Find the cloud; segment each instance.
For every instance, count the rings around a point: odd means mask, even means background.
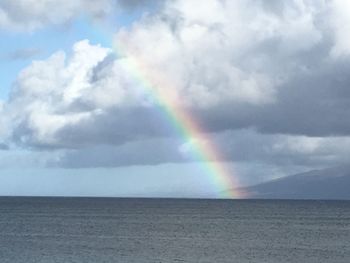
[[[7,108],[7,113],[11,116],[14,127],[14,137],[23,143],[56,144],[55,132],[61,128],[78,122],[94,115],[98,115],[100,111],[96,108],[90,111],[76,111],[71,108],[73,103],[89,88],[88,83],[90,69],[97,65],[108,54],[109,50],[98,46],[90,46],[86,40],[75,45],[73,50],[74,54],[70,61],[66,64],[64,52],[57,52],[45,61],[34,61],[31,66],[22,71],[19,75],[11,95],[11,100]]]
[[[22,49],[18,49],[14,51],[7,55],[7,59],[10,60],[21,60],[30,59],[40,54],[41,52],[41,50],[37,48],[26,48]]]
[[[40,151],[35,151],[12,148],[9,149],[0,151],[0,168],[2,171],[2,175],[4,170],[18,169],[22,170],[22,174],[26,174],[23,169],[27,169],[31,168],[36,169],[46,167],[60,157],[61,153],[58,151],[54,152]]]
[[[349,16],[350,8],[350,3],[345,0],[335,0],[331,2],[330,14],[331,12],[331,24],[333,27],[335,38],[334,36],[335,44],[331,52],[332,56],[338,58],[342,56],[348,56],[350,53],[350,40],[349,36],[350,32],[350,25],[349,27],[350,20]]]
[[[70,150],[62,154],[60,158],[52,161],[51,166],[70,168],[82,168],[105,167],[114,167],[140,165],[158,165],[164,163],[176,163],[189,162],[190,158],[182,154],[178,149],[181,144],[180,140],[169,139],[165,138],[161,138],[159,139],[152,139],[135,141],[116,146],[112,144],[108,145],[103,145],[79,149]],[[151,148],[153,152],[149,152]]]
[[[150,0],[146,1],[142,0],[97,0],[99,1],[83,0],[66,1],[56,0],[43,0],[39,1],[33,0],[2,0],[0,3],[0,29],[9,31],[30,32],[50,26],[56,26],[63,25],[70,22],[81,15],[86,15],[93,19],[101,19],[105,18],[109,15],[119,13],[117,12],[135,11],[135,10],[143,12],[152,9],[157,9],[164,4],[165,1],[155,0]]]
[[[2,0],[0,3],[0,28],[11,31],[11,30],[22,31],[32,31],[50,25],[59,25],[68,22],[77,16],[85,13],[94,17],[99,17],[103,16],[109,12],[111,7],[111,1],[107,0],[94,1],[84,0],[69,1],[51,0],[44,0],[40,1],[32,0]]]
[[[7,132],[9,128],[9,121],[7,120],[5,110],[4,111],[5,104],[4,102],[0,100],[0,138],[5,138],[7,136]]]
[[[0,151],[3,150],[9,150],[9,146],[8,145],[4,143],[0,143]]]
[[[231,131],[223,133],[216,138],[216,141],[224,155],[230,160],[240,162],[262,163],[279,166],[286,166],[290,165],[318,168],[347,164],[347,157],[349,153],[349,148],[347,147],[350,143],[350,137],[337,136],[331,137],[310,137],[302,135],[266,134],[262,134],[256,131],[250,129],[244,130]]]
[[[113,166],[192,161],[186,156],[187,146],[179,144],[181,137],[177,134],[154,93],[166,100],[184,108],[203,128],[203,133],[210,133],[228,161],[249,162],[282,165],[313,166],[343,162],[348,152],[338,145],[347,145],[350,134],[350,124],[346,122],[350,107],[349,79],[348,74],[350,63],[346,56],[348,49],[346,37],[339,26],[345,23],[340,14],[344,2],[320,1],[228,1],[208,0],[205,5],[193,7],[193,1],[177,0],[165,3],[157,14],[146,15],[131,25],[118,31],[115,36],[117,51],[91,44],[87,40],[75,43],[71,53],[57,52],[45,60],[35,61],[18,75],[10,100],[4,108],[8,121],[10,140],[22,146],[37,149],[63,149],[64,153],[55,165],[71,167],[100,166]]]
[[[133,10],[141,8],[147,6],[157,6],[163,4],[168,0],[163,1],[159,0],[117,0],[117,4],[124,10]]]
[[[313,169],[345,164],[348,162],[347,157],[350,153],[350,137],[315,137],[284,135],[266,134],[261,134],[251,129],[245,129],[241,130],[229,131],[213,134],[212,133],[211,140],[223,157],[222,161],[239,165],[244,163],[250,165],[267,165],[278,168],[282,171],[284,166],[292,169],[296,167],[309,167]],[[198,161],[193,155],[191,141],[184,141],[183,139],[163,138],[139,140],[119,145],[115,145],[111,144],[70,150],[63,153],[59,159],[55,159],[51,164],[53,166],[72,168],[103,167],[114,167],[136,165],[157,165],[163,163],[180,163]]]
[[[180,10],[172,10],[181,7],[185,3],[177,1],[178,6],[168,6],[162,14],[134,25],[131,30],[120,31],[116,38],[117,45],[125,48],[129,56],[133,57],[144,65],[141,70],[155,83],[169,88],[176,88],[181,98],[185,99],[187,104],[195,104],[205,107],[220,103],[224,97],[230,100],[244,100],[252,103],[269,102],[273,96],[272,81],[266,75],[255,72],[247,72],[231,61],[231,54],[234,49],[234,42],[230,43],[230,38],[226,39],[221,32],[227,30],[219,28],[210,28],[221,22],[215,20],[217,15],[219,20],[224,8],[220,6],[216,8],[209,5],[214,1],[209,1],[206,5],[213,15],[212,22],[207,10],[202,10],[203,20],[198,23],[191,21],[191,10],[186,14],[181,15]]]
[[[241,103],[231,104],[225,103],[214,109],[209,109],[198,113],[209,130],[214,131],[219,131],[224,129],[237,128],[253,127],[263,133],[288,134],[314,136],[346,136],[350,134],[350,125],[344,121],[349,113],[349,103],[350,95],[347,88],[350,82],[350,78],[345,74],[349,69],[350,63],[341,61],[322,61],[327,54],[320,52],[319,56],[307,70],[299,72],[292,77],[289,81],[279,85],[278,90],[277,98],[275,102],[271,104],[262,106],[258,105],[247,106]],[[313,58],[307,57],[308,60],[309,64]]]
[[[124,47],[124,53],[138,61],[146,75],[162,88],[176,88],[181,100],[193,110],[207,129],[215,132],[227,129],[254,127],[264,133],[280,133],[315,136],[348,135],[350,126],[342,120],[348,115],[347,99],[350,95],[346,92],[349,81],[345,73],[350,62],[339,59],[332,59],[334,50],[342,41],[328,29],[333,26],[341,5],[337,2],[317,1],[294,1],[282,4],[275,1],[207,1],[205,5],[193,9],[192,1],[178,1],[168,2],[162,13],[145,19],[118,33],[115,40],[118,46]]]

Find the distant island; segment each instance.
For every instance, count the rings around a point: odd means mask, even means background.
[[[327,200],[350,200],[350,166],[344,166],[340,167],[337,167],[320,170],[314,170],[307,172],[289,176],[269,181],[259,184],[242,188],[240,189],[245,191],[249,194],[249,198],[258,199],[304,199]]]

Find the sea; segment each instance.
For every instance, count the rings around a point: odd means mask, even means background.
[[[232,200],[178,199],[131,199],[109,198],[86,198],[0,197],[0,263],[58,262],[97,263],[183,262],[234,263],[282,263],[287,262],[306,263],[350,263],[350,201]]]

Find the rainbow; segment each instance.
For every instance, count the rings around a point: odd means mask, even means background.
[[[179,136],[183,139],[185,143],[190,142],[191,144],[190,148],[193,160],[201,163],[200,167],[205,175],[206,174],[215,188],[219,198],[229,199],[246,197],[247,195],[244,191],[240,190],[238,181],[233,175],[224,162],[225,159],[215,145],[209,135],[199,124],[191,114],[177,101],[178,94],[175,93],[177,89],[172,87],[166,80],[160,81],[159,74],[157,79],[153,79],[154,74],[150,74],[147,66],[142,64],[142,61],[128,51],[126,46],[119,42],[117,47],[115,41],[108,41],[111,39],[107,36],[114,35],[106,32],[107,26],[95,28],[96,24],[91,28],[97,39],[104,39],[106,43],[112,43],[112,49],[118,57],[122,57],[120,61],[125,69],[140,85],[144,90],[156,103],[162,114]],[[168,89],[160,89],[156,87],[168,87]]]
[[[207,132],[204,131],[190,113],[186,111],[184,107],[179,102],[175,93],[176,89],[172,88],[164,90],[156,87],[172,87],[167,83],[161,82],[158,77],[156,81],[148,72],[147,67],[142,65],[141,61],[137,59],[129,53],[122,49],[119,42],[119,47],[114,46],[114,50],[118,55],[123,57],[120,61],[125,68],[141,85],[157,104],[166,118],[178,134],[183,138],[184,142],[191,142],[191,153],[194,160],[201,162],[201,168],[209,177],[217,190],[218,198],[224,198],[228,199],[237,198],[241,198],[245,196],[245,192],[238,190],[239,186],[238,181],[234,178],[229,170],[224,164],[224,159],[213,143]]]

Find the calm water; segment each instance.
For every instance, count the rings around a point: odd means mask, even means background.
[[[317,263],[328,262],[350,262],[350,202],[326,201],[249,201],[138,199],[93,199],[43,198],[0,198],[0,262],[36,262],[129,262],[236,262],[240,263],[249,262],[313,262]]]

